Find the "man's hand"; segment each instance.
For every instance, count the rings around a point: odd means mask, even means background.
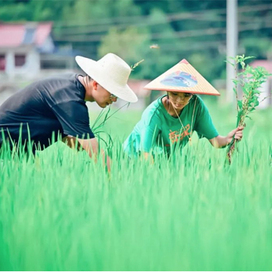
[[[96,138],[86,139],[80,139],[72,136],[68,136],[64,138],[63,139],[63,140],[68,146],[72,148],[76,148],[76,146],[78,150],[82,147],[88,154],[90,157],[96,161],[97,161],[97,156],[99,152],[99,146],[98,142]],[[108,172],[110,172],[111,159],[110,161],[110,159],[107,155],[106,160],[107,160],[106,163]],[[103,161],[104,164],[105,162],[105,154],[104,150],[100,149],[100,153],[102,157]]]

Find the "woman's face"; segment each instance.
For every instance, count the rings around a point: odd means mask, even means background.
[[[168,92],[169,101],[175,109],[180,111],[181,110],[187,105],[192,97],[192,94],[188,93],[174,92]]]

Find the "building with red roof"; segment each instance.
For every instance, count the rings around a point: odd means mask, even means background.
[[[40,58],[42,54],[49,54],[55,51],[55,46],[51,35],[52,29],[52,22],[36,23],[31,23],[33,22],[21,24],[15,23],[14,24],[8,23],[0,23],[0,72],[5,74],[9,77],[13,77],[19,75],[32,77],[39,73],[41,64]]]

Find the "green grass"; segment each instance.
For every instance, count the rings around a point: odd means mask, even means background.
[[[239,152],[235,153],[232,166],[224,165],[226,149],[213,149],[208,141],[194,139],[193,145],[186,147],[181,154],[175,154],[171,160],[157,158],[153,164],[137,159],[129,160],[121,151],[121,144],[139,117],[140,113],[118,113],[105,126],[106,131],[111,132],[114,142],[111,174],[109,178],[101,162],[95,163],[83,152],[76,152],[59,143],[38,154],[37,158],[16,157],[10,160],[5,153],[1,155],[0,190],[0,270],[272,270],[272,189],[272,162],[271,158],[272,148],[271,110],[256,112],[246,128],[244,140],[239,145]],[[218,130],[223,134],[231,130],[236,121],[234,114],[229,114],[230,108],[211,109],[211,113]]]

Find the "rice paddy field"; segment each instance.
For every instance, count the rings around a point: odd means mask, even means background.
[[[77,152],[60,143],[55,144],[33,158],[23,156],[11,158],[6,152],[1,152],[0,191],[0,270],[7,270],[255,270],[272,270],[272,109],[254,111],[244,131],[244,139],[239,144],[239,150],[235,154],[231,165],[225,164],[226,149],[214,149],[206,139],[199,140],[195,137],[192,144],[185,147],[182,153],[177,153],[169,160],[162,157],[156,158],[153,164],[139,159],[129,159],[122,153],[121,144],[140,117],[141,112],[120,111],[110,118],[104,128],[111,136],[113,141],[111,174],[107,174],[101,161],[95,163],[83,152]],[[234,109],[207,101],[215,124],[220,134],[224,135],[235,127],[236,118]]]

